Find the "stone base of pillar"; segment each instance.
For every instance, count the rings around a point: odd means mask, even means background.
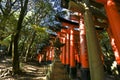
[[[89,68],[81,68],[81,80],[90,80],[90,73]]]
[[[77,68],[75,67],[70,67],[69,70],[69,75],[71,79],[75,79],[77,76]]]
[[[79,69],[81,68],[81,63],[77,63],[76,65],[78,70]]]
[[[66,67],[66,70],[69,75],[69,73],[70,65],[69,67],[68,63],[65,67]]]
[[[47,62],[47,64],[51,64],[52,62],[53,61],[49,60],[45,62]]]

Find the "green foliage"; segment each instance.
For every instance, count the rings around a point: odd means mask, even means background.
[[[118,68],[114,66],[114,68],[111,67],[113,67],[113,63],[115,63],[115,58],[114,53],[112,49],[112,46],[111,46],[109,37],[107,32],[105,31],[103,31],[99,34],[100,38],[100,43],[103,55],[104,60],[104,64],[105,70],[108,74],[111,74],[115,76],[119,74],[116,73],[117,69]]]
[[[0,44],[3,44],[7,46],[10,44],[11,39],[11,35],[15,33],[16,33],[17,20],[14,16],[14,15],[7,16],[1,15],[0,16],[1,20],[0,25],[0,30],[1,28],[0,33]]]
[[[9,44],[11,40],[11,35],[10,35],[6,37],[1,41],[0,40],[0,44],[4,45],[9,46]]]
[[[103,53],[106,53],[107,52],[111,54],[112,53],[113,55],[112,48],[110,42],[110,40],[107,32],[106,31],[102,31],[99,36],[100,36],[100,45],[101,43]]]

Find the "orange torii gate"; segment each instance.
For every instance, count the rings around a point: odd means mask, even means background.
[[[75,60],[76,62],[75,57],[75,46],[74,42],[75,38],[74,35],[77,33],[74,29],[74,27],[78,27],[78,23],[76,24],[72,23],[74,24],[69,24],[71,23],[67,20],[63,18],[59,17],[59,20],[62,21],[62,25],[67,27],[69,28],[63,29],[62,29],[60,33],[62,37],[63,36],[64,37],[63,40],[64,44],[65,42],[65,47],[63,47],[64,49],[61,50],[64,50],[65,48],[65,51],[64,53],[61,53],[62,62],[65,62],[63,64],[67,66],[68,69],[69,67],[68,71],[71,77],[75,77],[76,75],[76,64]]]
[[[79,17],[77,20],[74,16],[71,15],[71,20],[68,20],[65,19],[61,17],[59,17],[60,22],[61,20],[62,25],[67,27],[66,29],[62,29],[60,33],[59,31],[59,35],[63,36],[61,37],[60,37],[64,44],[65,43],[66,43],[65,47],[62,48],[65,48],[61,50],[66,50],[61,53],[61,58],[62,58],[61,60],[64,65],[67,65],[67,70],[68,70],[71,77],[74,78],[76,75],[76,69],[77,71],[76,63],[77,61],[77,64],[81,65],[82,69],[81,70],[82,76],[84,80],[89,80],[90,76],[91,75],[87,75],[89,74],[89,70],[87,53],[86,41],[85,34],[85,30],[83,22],[83,21],[82,17],[80,22],[80,17],[81,16],[76,16]],[[76,22],[70,21],[73,20],[74,20],[79,22]],[[80,30],[75,30],[75,29],[79,29]]]
[[[85,11],[83,11],[85,23],[87,30],[87,42],[90,42],[87,44],[89,49],[88,52],[89,50],[89,59],[91,71],[91,79],[94,80],[92,79],[97,80],[97,79],[99,80],[103,80],[104,76],[103,66],[98,67],[100,68],[95,69],[96,66],[100,64],[101,64],[102,61],[101,60],[100,55],[97,54],[100,53],[97,45],[97,38],[95,34],[94,36],[95,32],[95,31],[93,27],[96,24],[97,20],[96,19],[95,24],[92,19],[92,18],[96,18],[91,14],[90,8],[89,10],[89,6],[85,6]],[[106,11],[108,19],[109,19],[110,25],[108,32],[111,39],[111,40],[112,41],[112,39],[116,39],[115,40],[115,45],[114,42],[112,42],[111,41],[112,46],[113,50],[115,54],[116,60],[119,66],[120,62],[119,64],[120,61],[120,57],[118,53],[119,52],[120,52],[120,45],[119,41],[120,43],[120,39],[119,36],[120,38],[119,26],[120,22],[119,24],[120,20],[120,13],[119,15],[118,10],[116,6],[115,7],[115,3],[114,0],[96,0],[96,1],[101,3],[104,4]],[[73,11],[75,10],[79,12],[82,11],[82,7],[79,5],[75,6],[75,4],[71,3],[70,7],[74,9]],[[92,47],[90,41],[96,42],[93,45],[95,49],[92,49]],[[100,24],[102,23],[98,24],[100,27],[104,25],[102,25]],[[94,62],[97,60],[95,58],[99,59],[98,60],[98,62]],[[84,0],[86,4],[87,4],[87,0]],[[96,56],[94,58],[94,60],[92,56]],[[78,7],[78,9],[75,8]],[[93,63],[94,65],[91,64]],[[96,49],[95,47],[96,45]],[[117,56],[116,55],[117,52]],[[88,1],[89,3],[89,0]],[[90,54],[91,53],[93,54]],[[82,61],[81,62],[82,64]]]

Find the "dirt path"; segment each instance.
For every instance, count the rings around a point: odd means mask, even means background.
[[[23,72],[19,75],[14,75],[13,77],[12,72],[12,62],[11,57],[7,57],[3,55],[0,55],[1,59],[0,57],[0,80],[46,80],[46,74],[48,69],[48,65],[42,65],[42,66],[38,63],[37,62],[33,62],[21,63],[22,69],[25,71]]]
[[[12,62],[11,57],[6,56],[4,55],[0,55],[0,80],[47,80],[46,77],[47,77],[46,74],[50,71],[48,71],[50,68],[51,67],[47,64],[48,65],[44,64],[40,65],[39,63],[34,61],[25,63],[21,63],[21,66],[24,71],[25,72],[23,72],[19,75],[14,75],[13,77],[12,72]],[[69,80],[69,78],[64,67],[60,62],[56,62],[54,65],[53,70],[52,68],[51,80]],[[115,77],[107,75],[106,74],[106,79],[104,80],[120,80],[120,79],[114,79]]]

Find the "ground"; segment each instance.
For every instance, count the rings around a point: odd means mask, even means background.
[[[22,71],[20,75],[12,75],[12,61],[11,57],[4,55],[0,55],[0,80],[48,80],[47,77],[46,76],[50,70],[50,68],[49,64],[42,63],[42,65],[35,61],[23,62],[20,64],[22,68],[23,72]],[[61,64],[60,61],[56,61],[56,64],[55,62],[52,70],[51,78],[49,80],[69,80],[69,78],[67,72],[64,71],[66,71],[64,65]],[[119,78],[115,79],[115,77],[111,75],[106,75],[106,79],[104,80],[120,80]],[[77,78],[78,79],[73,79],[76,80],[81,80]],[[78,73],[80,72],[78,69]]]
[[[24,63],[25,62],[21,63],[21,64],[23,72],[22,71],[20,75],[14,75],[13,77],[12,72],[12,61],[11,57],[3,55],[0,55],[0,80],[45,80],[47,71],[48,70],[48,66],[44,64],[45,65],[42,65],[35,61],[32,61],[30,62],[31,61]]]

